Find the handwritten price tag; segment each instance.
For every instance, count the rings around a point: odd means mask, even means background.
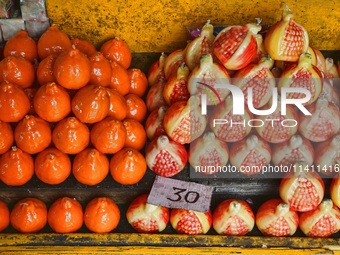
[[[182,181],[163,177],[157,175],[148,198],[147,203],[171,208],[178,208],[197,211],[202,212],[208,212],[210,208],[211,198],[213,190],[213,187],[195,183]]]

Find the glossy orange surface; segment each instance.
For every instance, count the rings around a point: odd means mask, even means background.
[[[128,147],[133,148],[137,150],[142,150],[144,147],[146,143],[147,138],[145,129],[144,129],[143,125],[136,120],[132,119],[126,119],[122,122],[125,128],[127,133],[124,147]]]
[[[71,111],[71,100],[69,95],[67,91],[61,86],[53,82],[44,85],[40,87],[36,94],[34,98],[34,108],[37,114],[43,119],[49,122],[57,122],[61,120],[67,116]]]
[[[48,214],[48,222],[50,226],[55,232],[60,233],[71,233],[76,231],[82,226],[83,222],[83,209],[79,202],[74,199],[66,197],[62,197],[64,198],[60,198],[53,203],[49,209]]]
[[[89,84],[97,85],[106,87],[110,85],[111,81],[111,65],[109,61],[103,56],[101,52],[95,52],[93,55],[89,56],[89,58],[91,65],[91,76]]]
[[[124,148],[112,157],[110,163],[110,171],[112,176],[114,180],[121,184],[127,185],[131,185],[136,183],[140,181],[143,177],[145,173],[147,168],[145,159],[143,155],[135,149],[129,148]]]
[[[140,97],[143,97],[148,87],[148,81],[146,75],[139,69],[129,69],[127,71],[131,81],[130,86],[129,93],[135,94]]]
[[[33,103],[34,98],[36,93],[38,89],[36,88],[27,88],[25,89],[24,90],[24,91],[28,97],[30,102],[30,109],[28,113],[28,114],[32,115],[36,114]]]
[[[34,162],[32,156],[18,148],[14,146],[0,157],[0,178],[5,184],[13,186],[18,186],[22,185],[26,183],[30,180],[34,173]]]
[[[130,83],[131,83],[130,80],[127,70],[117,63],[118,62],[112,61],[111,64],[112,73],[111,74],[111,81],[109,87],[116,90],[124,96],[125,95],[129,93]]]
[[[48,83],[55,82],[56,80],[54,76],[53,71],[54,64],[58,56],[56,55],[50,55],[41,61],[38,66],[37,73],[37,78],[40,85],[43,85]]]
[[[35,73],[34,69],[32,65],[29,61],[25,59],[12,56],[3,59],[0,63],[0,82],[4,82],[6,80],[11,83],[13,83],[22,87],[22,88],[26,88],[31,87],[34,81],[35,77]]]
[[[38,54],[41,60],[45,58],[50,55],[59,55],[66,50],[72,46],[71,42],[68,36],[63,32],[59,30],[57,26],[51,25],[47,30],[40,38],[37,45],[38,50]]]
[[[109,117],[112,117],[118,120],[122,120],[126,118],[127,112],[127,106],[125,100],[125,99],[120,93],[115,90],[110,88],[106,88],[106,91],[109,97],[110,102],[110,106],[108,114]]]
[[[91,131],[91,141],[97,150],[103,153],[108,154],[112,154],[116,153],[123,148],[125,143],[126,137],[126,130],[122,122],[117,120],[112,117],[108,117],[94,125]]]
[[[79,89],[85,86],[90,81],[91,71],[91,66],[90,62],[86,56],[76,48],[72,47],[67,50],[58,56],[56,60],[53,68],[53,72],[56,79],[56,82],[65,88],[70,89]]]
[[[132,57],[131,54],[129,47],[124,41],[117,37],[113,39],[108,41],[103,44],[100,50],[106,58],[110,60],[115,61],[125,68],[126,70],[130,65]]]
[[[90,133],[89,129],[85,124],[81,122],[75,117],[70,117],[64,119],[57,124],[54,129],[52,134],[52,138],[53,142],[57,149],[67,154],[76,154],[82,151],[88,146],[90,138]]]
[[[80,38],[75,38],[71,40],[72,45],[73,45],[88,57],[95,53],[97,51],[95,47],[87,40],[79,39]]]
[[[19,122],[14,132],[14,136],[17,146],[24,151],[30,154],[34,154],[38,153],[42,151],[50,145],[52,139],[51,128],[49,124],[44,120],[37,116],[30,115],[26,115],[24,119]]]
[[[0,121],[0,154],[2,154],[9,150],[11,147],[14,141],[14,137],[12,128],[10,124],[2,121]]]
[[[117,227],[120,219],[120,212],[118,207],[110,198],[106,197],[99,197],[95,198],[89,202],[85,209],[84,218],[84,222],[87,228],[91,231],[97,233],[108,233]]]
[[[88,85],[78,91],[72,100],[72,110],[76,117],[81,121],[85,123],[95,123],[100,121],[104,119],[108,114],[110,106],[110,100],[108,95],[104,87],[99,86],[95,85]]]
[[[13,228],[22,233],[34,233],[39,231],[46,225],[47,221],[47,208],[45,204],[41,200],[34,198],[26,198],[16,203],[10,215],[11,224]]]
[[[0,107],[0,120],[7,122],[15,122],[19,121],[29,112],[30,108],[30,102],[28,97],[24,91],[20,86],[10,83],[3,82],[0,86],[0,105],[3,107]]]
[[[76,156],[74,159],[73,164],[72,172],[76,179],[80,182],[87,185],[95,185],[99,183],[104,180],[107,175],[109,171],[109,161],[105,154],[101,153],[97,150],[92,148],[87,148]]]
[[[61,183],[67,179],[71,172],[71,162],[69,156],[55,148],[48,148],[38,154],[35,160],[35,173],[38,178],[45,183],[53,185]]]
[[[10,222],[10,212],[8,208],[7,204],[0,200],[0,232],[1,232],[7,228]]]
[[[147,114],[147,108],[145,103],[141,98],[136,95],[132,94],[129,94],[125,96],[126,103],[128,108],[127,117],[128,118],[134,119],[142,123],[145,119]]]
[[[27,32],[23,30],[21,30],[14,36],[9,39],[6,43],[4,49],[4,57],[12,56],[21,57],[33,63],[35,59],[38,59],[37,49],[36,42],[30,37],[29,37]]]

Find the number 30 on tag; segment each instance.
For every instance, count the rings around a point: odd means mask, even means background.
[[[195,183],[182,181],[163,177],[157,175],[148,198],[147,203],[171,208],[178,208],[202,212],[208,212],[210,208],[211,198],[213,190],[213,187]]]

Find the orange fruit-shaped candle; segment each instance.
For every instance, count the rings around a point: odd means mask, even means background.
[[[117,37],[111,40],[110,40],[103,44],[100,50],[105,57],[110,60],[115,61],[119,64],[126,69],[129,67],[132,59],[131,53],[129,47],[124,41]]]
[[[47,222],[47,208],[45,204],[41,200],[34,198],[26,198],[16,203],[10,215],[10,220],[13,228],[22,233],[34,233],[39,231],[44,228]]]
[[[24,119],[19,122],[14,132],[14,136],[17,146],[24,151],[30,154],[34,154],[38,153],[42,151],[50,145],[52,138],[50,125],[45,121],[39,117],[31,115],[26,115]]]
[[[73,46],[58,56],[56,60],[53,68],[53,72],[57,83],[65,88],[70,89],[79,89],[83,87],[90,81],[91,71],[91,66],[90,62],[86,56],[81,52]]]
[[[132,119],[126,119],[122,122],[125,128],[127,133],[124,147],[128,147],[133,148],[137,150],[142,150],[144,147],[146,143],[147,138],[145,129],[144,129],[143,125],[136,120]]]
[[[0,178],[5,184],[13,186],[19,186],[24,184],[28,182],[32,177],[34,173],[34,162],[32,156],[18,148],[14,146],[0,157]]]
[[[45,183],[53,185],[61,183],[67,179],[71,172],[71,163],[70,159],[67,155],[55,148],[48,148],[37,155],[35,162],[35,173],[38,178]]]
[[[148,87],[148,81],[146,75],[139,69],[129,69],[127,71],[131,81],[129,91],[129,93],[135,94],[140,97],[143,97],[144,93],[145,94]]]
[[[27,60],[25,59],[12,56],[3,59],[0,63],[0,82],[4,82],[6,80],[11,83],[13,83],[22,87],[23,88],[31,87],[34,81],[35,77],[35,71],[32,64]]]
[[[2,154],[9,150],[11,147],[13,143],[14,139],[13,131],[11,125],[8,123],[1,121],[0,122],[0,154]]]
[[[109,111],[110,104],[110,100],[108,95],[104,87],[93,85],[88,85],[78,91],[72,100],[72,110],[76,117],[81,121],[85,123],[95,123],[100,121],[104,119],[107,115]]]
[[[117,91],[123,95],[125,95],[129,93],[130,83],[131,83],[130,78],[126,69],[125,69],[115,61],[111,61],[111,71],[112,69],[111,75],[111,79],[109,87],[116,90]]]
[[[43,119],[49,122],[57,122],[63,119],[70,113],[71,109],[71,100],[69,95],[67,91],[61,86],[53,82],[44,85],[40,87],[35,96],[34,101],[34,107],[37,114]]]
[[[0,120],[6,122],[16,122],[20,120],[29,112],[30,108],[30,102],[28,97],[25,93],[23,89],[17,85],[5,81],[5,82],[0,85]]]
[[[147,167],[145,159],[143,155],[135,149],[129,148],[124,148],[112,157],[110,163],[110,171],[112,176],[114,180],[121,184],[126,185],[130,185],[135,184],[141,180],[145,174]]]
[[[120,121],[126,118],[127,112],[127,106],[125,100],[125,99],[120,93],[115,90],[110,88],[106,88],[106,91],[109,97],[110,102],[110,106],[108,114],[109,117],[112,117]]]
[[[7,228],[10,222],[10,212],[7,205],[2,201],[0,199],[0,232],[1,232]]]
[[[85,40],[81,39],[75,38],[71,40],[72,45],[73,45],[88,57],[95,53],[97,51],[95,47],[87,40]]]
[[[90,62],[91,66],[91,76],[90,81],[89,83],[94,85],[103,86],[105,87],[110,85],[111,81],[111,65],[109,61],[103,56],[101,52],[95,52],[94,54],[89,57]]]
[[[102,153],[108,154],[112,154],[116,153],[121,150],[124,146],[126,138],[126,131],[123,123],[117,120],[112,117],[108,117],[94,125],[91,131],[91,141],[95,148]]]
[[[69,117],[59,122],[54,129],[52,134],[52,138],[53,142],[57,149],[58,149],[64,153],[69,154],[76,154],[82,151],[88,146],[90,138],[90,133],[89,129],[85,124],[81,122],[75,117]]]
[[[84,218],[84,222],[87,228],[91,231],[97,233],[108,233],[117,227],[120,219],[120,211],[118,207],[110,198],[106,197],[99,197],[95,198],[89,202],[85,209]]]
[[[145,119],[147,114],[147,108],[145,103],[141,98],[136,95],[132,94],[129,94],[125,96],[126,103],[128,108],[127,114],[127,118],[135,119],[136,120],[142,123]]]
[[[75,232],[80,229],[83,223],[83,209],[79,202],[74,199],[66,197],[62,197],[64,198],[60,198],[53,203],[49,209],[48,214],[48,222],[50,226],[55,232],[60,233],[70,233]]]
[[[54,64],[58,56],[56,55],[50,55],[41,61],[38,66],[37,73],[37,78],[40,85],[43,85],[51,82],[55,82],[56,80],[54,76],[53,71]]]
[[[87,185],[95,185],[103,181],[107,175],[109,171],[109,161],[105,154],[100,153],[97,149],[87,148],[76,156],[74,159],[72,172],[76,179],[80,182]]]
[[[4,48],[4,57],[12,56],[21,57],[31,62],[32,63],[34,63],[34,60],[38,58],[36,42],[30,37],[29,37],[27,32],[23,30],[21,30],[14,36],[9,39],[6,44]]]
[[[28,113],[28,114],[32,115],[36,114],[33,103],[34,98],[36,93],[38,89],[36,88],[27,88],[25,89],[24,90],[24,91],[29,99],[30,103],[30,109]]]
[[[40,38],[37,45],[38,50],[38,54],[41,60],[42,59],[43,59],[50,55],[59,55],[66,50],[72,46],[71,42],[67,35],[63,32],[59,30],[57,26],[53,25],[47,29],[47,30]]]

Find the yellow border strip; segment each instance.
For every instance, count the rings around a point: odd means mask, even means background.
[[[299,249],[277,248],[265,249],[243,248],[208,247],[153,247],[119,246],[116,247],[100,246],[72,247],[68,246],[21,246],[16,247],[10,246],[2,246],[0,249],[0,254],[54,254],[52,253],[61,254],[133,254],[176,254],[180,255],[201,254],[239,254],[243,255],[248,254],[253,254],[255,255],[260,254],[293,255],[330,254],[334,254],[332,251],[324,249]]]
[[[258,237],[243,236],[245,237],[210,235],[200,235],[194,236],[173,234],[175,235],[155,234],[125,234],[113,233],[107,234],[85,233],[59,234],[52,233],[48,234],[16,234],[2,233],[0,236],[0,246],[43,246],[47,245],[84,246],[136,246],[166,246],[205,247],[256,247],[260,248],[264,245],[268,247],[287,247],[297,249],[320,249],[318,248],[326,249],[339,250],[340,246],[340,238],[328,238],[286,237],[282,238],[258,236]]]

